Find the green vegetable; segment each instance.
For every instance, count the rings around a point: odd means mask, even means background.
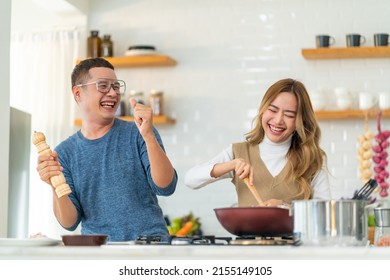
[[[375,216],[373,215],[368,215],[368,226],[371,227],[375,227],[376,225]]]
[[[186,223],[190,221],[192,222],[192,226],[190,230],[186,233],[186,235],[191,236],[199,230],[201,226],[201,223],[199,222],[199,218],[194,216],[192,212],[189,213],[189,214],[182,217],[173,219],[170,225],[167,226],[170,235],[175,235],[182,228],[183,228]]]

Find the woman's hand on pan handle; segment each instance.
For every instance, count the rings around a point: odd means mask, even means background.
[[[287,203],[282,200],[276,199],[270,199],[266,201],[264,201],[264,206],[271,207],[277,207],[286,208],[290,208],[291,205],[288,203]]]

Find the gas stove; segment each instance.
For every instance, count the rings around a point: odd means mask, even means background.
[[[134,243],[138,245],[206,245],[225,246],[227,245],[234,246],[261,245],[276,245],[280,246],[285,245],[299,245],[299,241],[293,236],[277,236],[273,237],[255,236],[224,237],[218,237],[211,235],[204,235],[200,236],[171,236],[168,238],[163,238],[159,236],[140,236],[136,239]]]
[[[235,245],[298,245],[299,241],[295,238],[292,236],[287,236],[265,237],[258,237],[252,236],[254,237],[238,237],[231,241],[230,244]]]

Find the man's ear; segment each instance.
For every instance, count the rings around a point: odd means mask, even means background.
[[[80,88],[77,86],[73,86],[72,91],[74,98],[77,103],[79,103],[80,99]]]

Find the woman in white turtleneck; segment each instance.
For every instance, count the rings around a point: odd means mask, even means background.
[[[257,204],[243,180],[244,178],[248,178],[250,184],[255,186],[266,206],[273,206],[289,204],[292,200],[316,198],[321,199],[330,199],[330,191],[325,153],[319,146],[321,132],[315,117],[308,93],[301,82],[291,79],[285,79],[277,82],[270,87],[265,94],[254,122],[254,127],[246,136],[246,141],[233,144],[209,161],[190,169],[185,175],[185,183],[189,188],[197,189],[221,179],[230,178],[236,187],[239,206],[250,206]]]

